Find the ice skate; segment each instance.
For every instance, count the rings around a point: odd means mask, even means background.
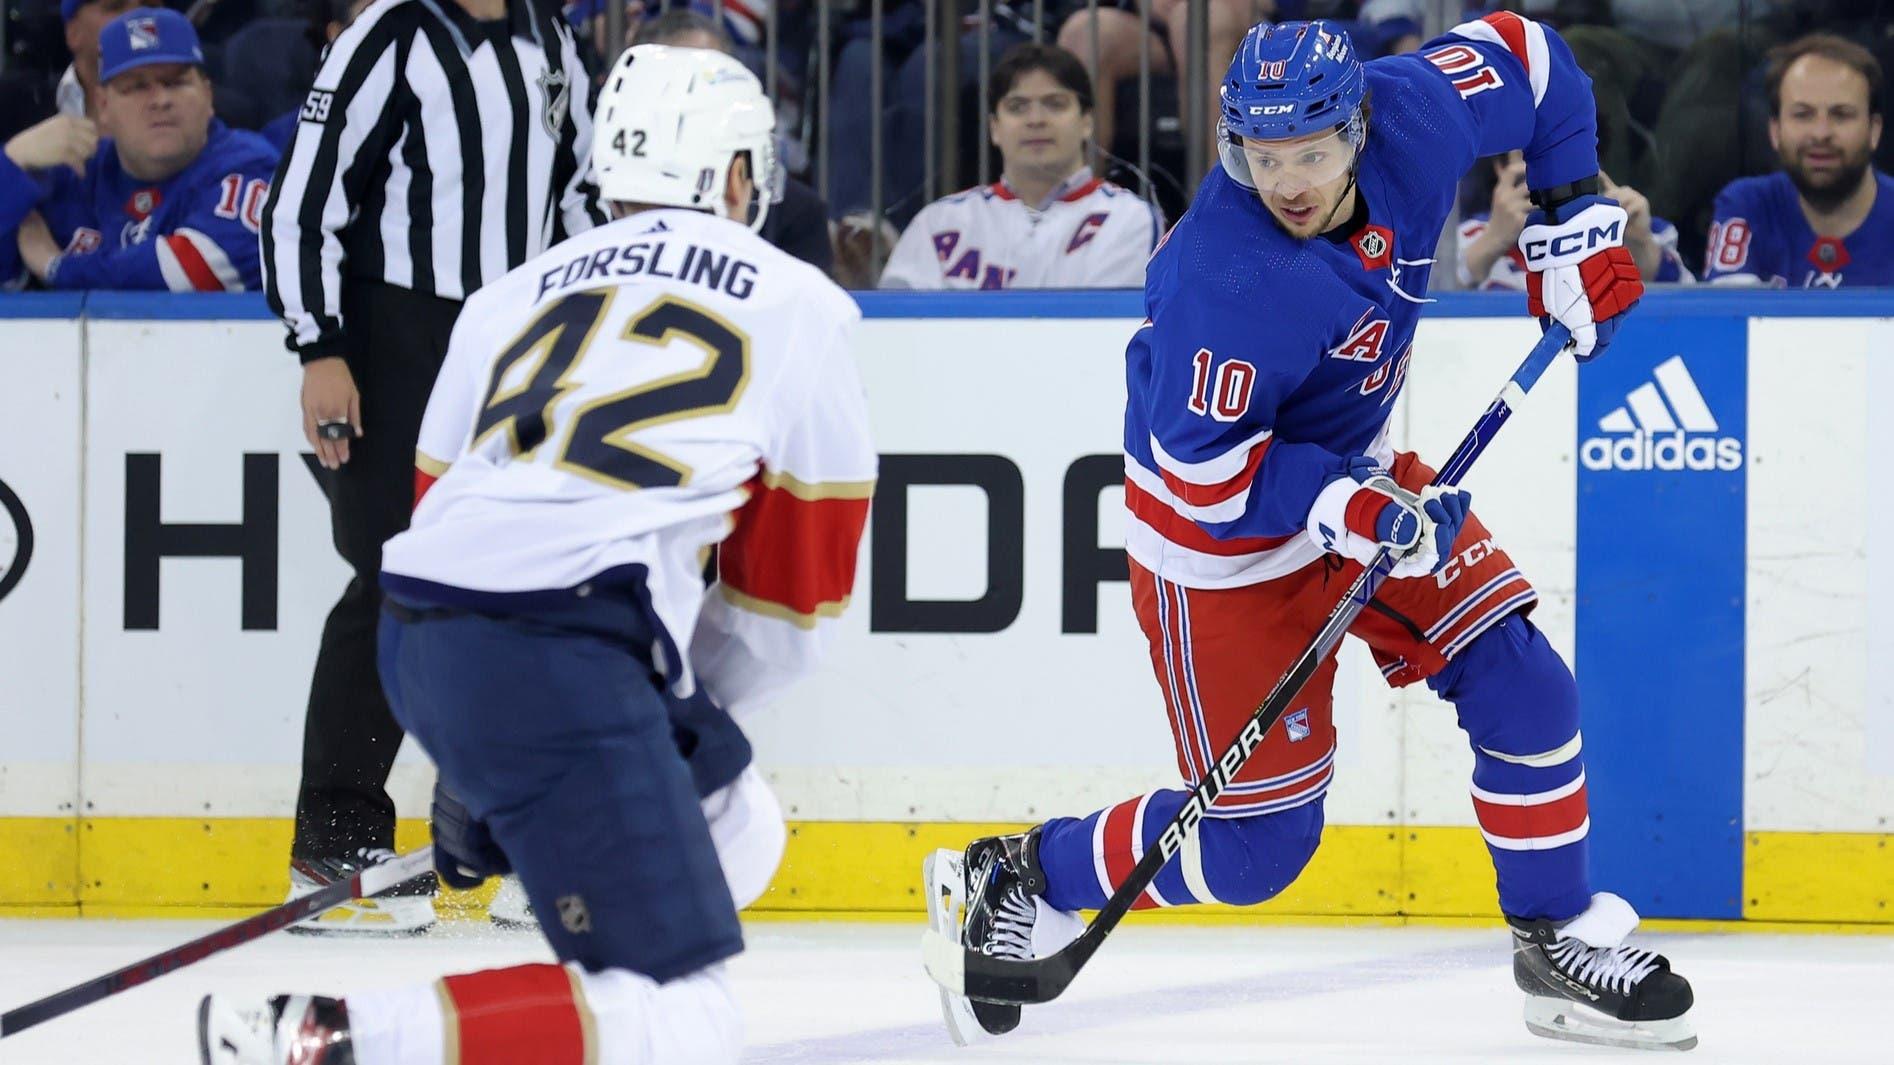
[[[494,927],[509,931],[538,931],[539,926],[529,898],[517,877],[509,875],[501,879],[499,888],[488,908],[489,920]]]
[[[1587,911],[1560,926],[1546,920],[1526,921],[1508,917],[1514,936],[1514,974],[1517,985],[1526,992],[1525,1023],[1531,1032],[1549,1038],[1636,1049],[1689,1050],[1698,1043],[1688,1012],[1694,1001],[1689,982],[1671,971],[1668,960],[1654,952],[1621,945],[1639,920],[1629,904],[1614,894],[1598,893]]]
[[[227,996],[210,995],[201,1000],[198,1011],[198,1032],[201,1065],[354,1065],[355,1061],[346,1005],[339,999],[305,995],[284,995],[257,1002],[242,1002]]]
[[[1075,915],[1054,909],[1040,898],[1047,884],[1036,858],[1037,830],[1019,835],[983,838],[970,844],[963,855],[943,848],[924,861],[931,927],[946,937],[993,957],[1027,959],[1055,951],[1076,937],[1083,926]],[[941,995],[944,1020],[955,1042],[962,1046],[1012,1031],[1020,1022],[1021,1006],[973,1001],[943,987]]]
[[[369,936],[413,935],[424,932],[436,922],[433,899],[437,889],[437,875],[430,872],[375,899],[356,899],[290,927],[288,931],[299,934]],[[394,851],[377,848],[361,848],[342,858],[296,859],[291,862],[289,900],[305,895],[335,882],[351,878],[365,868],[394,859]]]

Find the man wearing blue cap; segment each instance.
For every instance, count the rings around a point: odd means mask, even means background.
[[[37,167],[44,160],[17,158],[11,142],[0,169],[0,278],[17,279],[22,267],[48,288],[240,291],[261,286],[258,235],[261,209],[279,154],[256,134],[229,129],[213,117],[211,86],[195,31],[183,15],[166,9],[140,8],[114,19],[100,34],[100,122],[116,136],[102,141],[80,176],[65,166]]]

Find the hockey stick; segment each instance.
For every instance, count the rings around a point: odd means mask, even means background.
[[[433,866],[432,846],[426,846],[387,862],[369,867],[348,880],[337,882],[199,938],[20,1007],[0,1014],[0,1038],[7,1037],[194,963],[359,898],[372,897],[399,886],[429,871]]]
[[[990,956],[955,943],[931,928],[924,933],[923,956],[927,971],[941,986],[975,1000],[1008,1004],[1047,1003],[1062,993],[1195,829],[1213,803],[1342,638],[1359,613],[1372,598],[1396,561],[1385,547],[1353,583],[1310,642],[1193,791],[1181,809],[1163,829],[1156,848],[1148,850],[1089,925],[1071,944],[1041,959],[1010,959]],[[1570,339],[1566,328],[1554,322],[1439,471],[1433,484],[1443,486],[1457,485]]]

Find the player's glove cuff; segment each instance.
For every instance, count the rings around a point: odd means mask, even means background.
[[[434,863],[441,880],[456,889],[467,890],[477,887],[489,877],[509,873],[511,866],[506,856],[494,840],[485,823],[476,818],[458,798],[442,784],[437,781],[431,808],[431,832],[434,844]]]

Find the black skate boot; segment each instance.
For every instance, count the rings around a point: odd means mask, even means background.
[[[1083,927],[1076,917],[1040,904],[1037,898],[1045,892],[1046,879],[1037,859],[1039,828],[1024,834],[977,839],[962,853],[941,849],[924,862],[924,874],[928,882],[930,919],[935,930],[966,947],[998,958],[1034,958],[1034,945],[1069,942]],[[943,1014],[955,1043],[963,1045],[1012,1031],[1020,1022],[1020,1006],[975,1001],[942,989]]]
[[[1601,892],[1583,914],[1559,926],[1548,920],[1507,919],[1514,935],[1514,981],[1527,995],[1525,1019],[1529,1031],[1548,1038],[1639,1049],[1690,1050],[1698,1042],[1688,1015],[1694,998],[1688,981],[1671,971],[1668,960],[1654,952],[1620,945],[1637,923],[1637,915],[1623,899]]]
[[[201,1065],[356,1065],[346,1003],[336,998],[304,995],[280,995],[261,1002],[240,1002],[227,996],[211,995],[202,1000],[197,1013]]]
[[[374,899],[356,899],[289,927],[288,932],[309,935],[369,936],[408,936],[424,933],[436,922],[433,900],[438,888],[437,875],[431,871]],[[333,883],[351,878],[364,869],[395,859],[394,851],[382,848],[360,848],[347,855],[320,859],[298,858],[291,861],[289,900],[309,894]]]

